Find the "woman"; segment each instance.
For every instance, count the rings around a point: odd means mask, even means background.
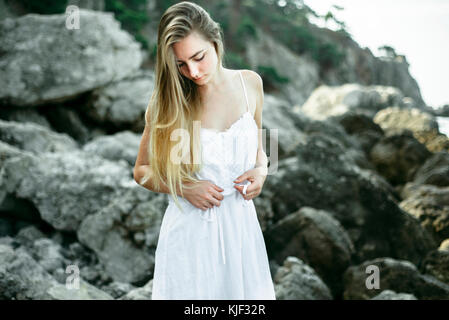
[[[267,157],[262,147],[261,129],[263,96],[262,80],[257,73],[247,70],[232,70],[222,67],[223,47],[220,26],[210,18],[209,14],[197,4],[185,1],[169,7],[161,18],[158,30],[158,41],[155,88],[145,115],[146,123],[134,171],[134,177],[137,182],[151,191],[169,193],[169,203],[162,221],[155,257],[152,299],[275,299],[274,289],[270,273],[265,244],[252,199],[259,195],[267,175]]]

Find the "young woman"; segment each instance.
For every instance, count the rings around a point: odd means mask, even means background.
[[[276,299],[264,240],[252,199],[260,194],[267,175],[267,157],[262,147],[262,115],[263,93],[262,80],[258,74],[249,70],[233,70],[222,67],[222,58],[224,52],[220,27],[203,8],[196,4],[185,1],[176,4],[167,9],[159,22],[155,88],[145,115],[145,126],[134,170],[134,177],[137,182],[150,190],[170,194],[169,203],[162,221],[155,257],[152,299]]]

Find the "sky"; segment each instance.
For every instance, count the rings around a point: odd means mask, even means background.
[[[449,103],[449,0],[304,0],[305,4],[322,16],[330,9],[337,19],[345,22],[347,31],[351,34],[353,39],[363,48],[368,47],[376,57],[383,54],[376,49],[384,45],[392,46],[397,54],[405,55],[409,65],[409,73],[417,81],[423,98],[427,105],[436,108]],[[328,23],[327,28],[334,30],[338,27],[334,24]],[[332,9],[332,5],[337,5],[344,8],[343,10]],[[320,26],[326,26],[313,19],[310,20]]]

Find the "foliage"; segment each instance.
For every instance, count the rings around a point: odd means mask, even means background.
[[[257,72],[264,80],[264,85],[267,86],[274,86],[274,84],[284,84],[289,82],[289,79],[285,77],[280,76],[274,68],[270,66],[259,65],[257,68]]]
[[[26,12],[42,14],[60,14],[65,12],[67,4],[67,0],[15,0]]]
[[[113,12],[117,20],[121,22],[123,28],[132,34],[133,34],[136,40],[141,43],[143,48],[148,49],[148,43],[146,39],[139,33],[144,25],[148,22],[149,19],[146,10],[147,0],[105,0],[105,11]]]
[[[250,69],[250,67],[248,63],[242,58],[242,56],[231,51],[227,51],[224,57],[223,65],[228,68],[235,69]]]

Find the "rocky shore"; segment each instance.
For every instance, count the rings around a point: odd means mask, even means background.
[[[129,34],[123,30],[111,14],[81,9],[83,28],[75,32],[64,28],[65,16],[30,14],[0,21],[0,256],[0,299],[134,299],[151,299],[154,256],[163,214],[168,203],[167,195],[150,192],[135,183],[132,173],[144,123],[143,116],[154,85],[153,69],[142,67],[146,54]],[[418,300],[449,299],[449,140],[439,129],[436,116],[448,116],[434,111],[423,103],[418,88],[403,61],[379,61],[352,43],[348,48],[381,68],[391,68],[391,78],[404,79],[395,87],[389,79],[380,79],[376,84],[363,82],[354,72],[354,81],[345,81],[331,73],[311,87],[306,75],[315,74],[316,66],[305,58],[287,56],[292,61],[299,59],[298,68],[289,71],[295,80],[280,91],[265,92],[263,122],[269,140],[271,130],[278,129],[278,159],[270,159],[271,169],[262,193],[254,200],[266,243],[277,299],[359,299]],[[247,54],[254,63],[268,58],[257,49],[260,43],[249,44]],[[343,65],[352,71],[355,61],[349,60]],[[264,41],[276,43],[267,37]]]

